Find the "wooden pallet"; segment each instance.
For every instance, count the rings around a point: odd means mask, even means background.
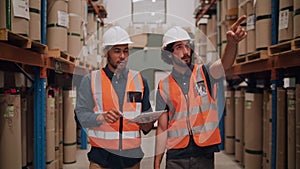
[[[241,64],[247,61],[246,58],[246,56],[242,56],[238,57],[235,59],[235,63],[238,65],[239,64]]]
[[[79,66],[86,67],[86,65],[84,61],[77,60],[75,63],[76,66]]]
[[[249,63],[258,61],[263,60],[265,60],[269,58],[267,50],[260,50],[262,51],[253,52],[255,53],[248,54],[244,56],[237,57],[236,60],[235,59],[237,65]]]
[[[0,41],[4,41],[8,42],[8,43],[13,45],[16,46],[23,48],[31,48],[32,42],[33,41],[29,38],[12,32],[13,31],[8,30],[5,28],[0,28]]]
[[[56,58],[56,59],[64,62],[68,62],[74,64],[75,64],[76,60],[76,58],[65,52],[61,51],[59,50],[61,49],[52,49],[48,50],[48,56],[51,57]]]
[[[288,41],[273,45],[268,47],[268,55],[271,56],[281,54],[287,53],[292,51],[292,40],[290,41]]]
[[[300,38],[298,38],[293,40],[292,41],[292,50],[300,50]]]
[[[17,46],[21,48],[23,48],[34,51],[39,53],[44,54],[48,52],[48,46],[43,44],[39,42],[34,41],[31,39],[27,37],[14,33],[11,31],[4,28],[0,28],[0,41],[4,41],[12,45]]]
[[[32,41],[31,50],[35,51],[39,53],[44,54],[48,53],[48,46],[41,43],[40,42]]]
[[[87,63],[85,63],[85,68],[87,68],[89,70],[94,70],[98,69],[98,68],[91,64]]]
[[[77,60],[75,64],[75,66],[88,69],[89,70],[90,70],[94,67],[92,65],[87,63],[84,61]]]

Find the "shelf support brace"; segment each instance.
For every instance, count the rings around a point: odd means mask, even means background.
[[[34,81],[26,71],[19,65],[15,62],[15,64],[23,74],[26,78],[30,80],[33,85],[34,83]]]

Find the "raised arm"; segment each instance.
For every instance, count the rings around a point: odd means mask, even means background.
[[[227,43],[225,48],[221,59],[216,61],[210,66],[209,70],[212,76],[216,79],[217,79],[221,78],[224,74],[224,69],[225,71],[229,69],[230,69],[233,64],[237,54],[238,44],[239,42],[245,38],[246,38],[247,34],[247,33],[244,29],[240,24],[246,20],[246,16],[244,15],[243,15],[231,26],[230,30],[226,32],[227,38]]]

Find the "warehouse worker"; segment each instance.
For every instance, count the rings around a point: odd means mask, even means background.
[[[156,110],[161,110],[166,109],[169,111],[160,116],[158,123],[156,134],[156,151],[154,163],[154,168],[159,169],[166,148],[167,149],[166,164],[167,169],[214,169],[214,153],[219,151],[218,146],[221,142],[220,133],[218,126],[218,117],[215,93],[215,84],[212,84],[214,80],[220,79],[224,73],[223,67],[226,70],[231,68],[237,53],[238,43],[248,35],[240,25],[246,18],[246,16],[242,16],[233,24],[227,34],[227,44],[222,58],[210,64],[193,65],[191,62],[193,50],[191,44],[191,39],[188,33],[180,27],[176,26],[171,28],[165,33],[163,38],[162,59],[167,63],[173,65],[173,70],[167,77],[159,82],[156,100]]]
[[[140,162],[144,154],[141,149],[141,137],[140,128],[145,134],[152,129],[153,123],[140,124],[132,123],[126,123],[131,119],[143,112],[147,111],[151,111],[151,106],[149,100],[149,90],[147,82],[139,72],[126,68],[129,54],[128,44],[132,43],[127,32],[119,26],[114,26],[107,30],[103,36],[103,44],[105,55],[107,59],[107,65],[103,69],[94,71],[82,79],[78,94],[76,110],[76,114],[82,126],[88,129],[88,133],[91,149],[88,154],[88,158],[90,162],[90,169],[108,168],[117,169],[121,169],[125,168],[132,169],[138,169],[140,166]]]

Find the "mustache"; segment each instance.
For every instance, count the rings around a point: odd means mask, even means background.
[[[121,59],[117,61],[118,65],[120,63],[123,63],[127,61],[126,59]]]
[[[184,54],[182,58],[181,56],[181,59],[186,59],[190,58],[190,55],[186,54]]]

